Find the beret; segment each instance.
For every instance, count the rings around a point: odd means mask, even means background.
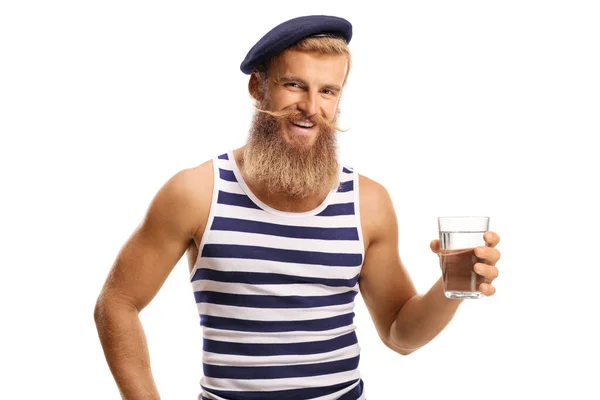
[[[320,15],[312,15],[294,18],[279,24],[263,36],[250,50],[243,61],[240,66],[241,71],[246,74],[251,74],[257,66],[267,61],[287,48],[307,37],[319,35],[331,35],[343,38],[348,44],[352,37],[352,26],[349,21],[339,17]]]

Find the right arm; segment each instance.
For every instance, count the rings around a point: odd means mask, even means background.
[[[155,296],[198,232],[202,233],[207,219],[211,201],[213,176],[212,161],[195,168],[183,170],[172,177],[158,192],[152,201],[142,222],[121,249],[108,275],[95,306],[94,317],[106,359],[123,399],[131,400],[156,399],[160,398],[151,373],[149,354],[144,331],[139,318],[139,313]]]

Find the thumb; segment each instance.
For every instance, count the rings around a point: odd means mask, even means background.
[[[433,253],[439,254],[440,250],[440,243],[438,239],[431,241],[430,246],[431,249]]]

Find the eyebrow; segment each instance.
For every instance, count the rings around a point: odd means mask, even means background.
[[[308,84],[304,80],[298,77],[287,75],[285,75],[278,80],[281,82],[298,82],[306,86]],[[322,87],[324,88],[336,91],[341,91],[341,87],[337,85],[329,84],[327,84]]]

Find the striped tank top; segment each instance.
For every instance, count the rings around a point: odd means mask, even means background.
[[[353,321],[354,299],[358,292],[358,281],[364,255],[358,203],[358,176],[351,168],[340,166],[338,190],[330,192],[322,204],[312,211],[297,213],[279,211],[263,203],[249,190],[238,169],[231,151],[213,159],[215,176],[212,202],[206,227],[200,243],[199,254],[190,277],[203,333],[203,373],[198,400],[280,400],[284,399],[355,400],[364,399],[364,387],[358,368],[360,350]]]

